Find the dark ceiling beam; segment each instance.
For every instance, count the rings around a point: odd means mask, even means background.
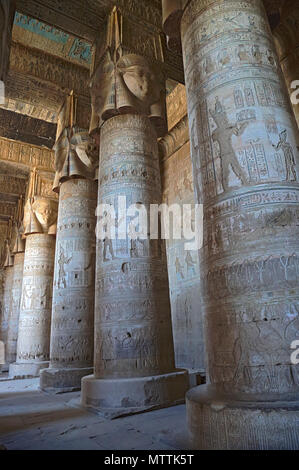
[[[17,113],[4,109],[0,109],[0,136],[14,140],[40,146],[44,146],[48,148],[52,148],[55,142],[56,130],[56,125],[37,119],[32,118],[22,114]]]

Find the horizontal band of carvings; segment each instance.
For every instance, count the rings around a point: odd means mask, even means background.
[[[74,90],[78,95],[88,96],[89,70],[82,66],[74,64],[36,49],[32,49],[17,43],[13,42],[11,47],[10,64],[10,70],[26,75],[34,77],[43,81],[54,84],[63,90],[65,89]]]
[[[4,138],[0,138],[0,148],[1,160],[8,161],[6,162],[16,163],[28,166],[28,167],[51,171],[54,171],[54,152],[48,149],[28,144],[18,142]]]

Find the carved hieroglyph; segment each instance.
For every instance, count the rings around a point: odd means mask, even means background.
[[[273,32],[280,62],[290,95],[291,95],[293,108],[297,122],[298,127],[299,125],[299,55],[299,14],[297,2],[292,0],[286,0],[282,9],[280,23]]]
[[[194,0],[189,3],[182,20],[182,36],[194,173],[198,188],[198,200],[204,203],[204,248],[201,278],[205,316],[208,371],[209,379],[220,390],[232,393],[250,393],[252,398],[260,394],[269,399],[269,393],[283,398],[281,394],[288,393],[298,397],[299,381],[299,368],[291,363],[291,343],[298,338],[299,313],[298,294],[299,238],[298,233],[299,195],[298,134],[265,12],[260,0],[245,1],[231,0],[222,1]],[[271,422],[278,426],[279,420],[261,411],[261,425],[257,424],[258,439],[251,444],[257,448],[263,448],[263,430],[268,428],[269,436],[265,442],[270,442]],[[201,413],[200,402],[203,392],[199,392],[198,402],[190,394],[189,416]],[[206,442],[206,431],[195,425],[193,417],[192,431],[195,442]],[[212,434],[212,447],[225,445],[215,436],[212,416],[208,426]],[[299,434],[298,430],[289,438],[288,447],[298,446]],[[246,428],[240,427],[240,439],[249,439]],[[277,427],[273,432],[276,437],[280,435]],[[208,394],[205,400],[213,400]],[[241,422],[235,422],[237,430]]]
[[[49,149],[27,144],[22,142],[18,142],[4,138],[0,138],[0,144],[1,160],[27,166],[33,168],[35,167],[43,170],[54,171],[54,152],[50,151]]]
[[[42,372],[41,379],[41,389],[54,388],[58,389],[80,388],[82,376],[92,373],[93,361],[94,327],[95,240],[95,216],[97,196],[97,183],[91,180],[81,178],[64,181],[60,187],[59,212],[58,219],[53,296],[50,359],[50,369]]]
[[[15,12],[16,0],[0,0],[0,33],[1,37],[0,44],[0,81],[5,82],[8,70],[9,64],[10,48],[12,31],[13,21]]]
[[[9,320],[7,338],[7,353],[6,351],[7,362],[10,364],[16,361],[17,344],[19,324],[20,308],[21,303],[22,287],[23,276],[24,262],[24,252],[15,253],[14,262],[11,290],[11,302]]]

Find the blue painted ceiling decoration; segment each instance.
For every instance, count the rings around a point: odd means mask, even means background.
[[[18,42],[29,42],[26,39],[26,34],[30,35],[31,43],[32,45],[32,34],[37,36],[35,47],[40,48],[50,53],[64,57],[65,59],[78,62],[88,67],[92,61],[92,49],[91,44],[62,31],[52,26],[50,26],[38,20],[23,14],[16,12],[14,23],[15,27],[15,37]],[[23,33],[18,33],[20,27]]]
[[[46,24],[22,14],[16,12],[14,24],[26,30],[31,32],[42,36],[46,38],[59,43],[66,44],[69,38],[68,34]]]

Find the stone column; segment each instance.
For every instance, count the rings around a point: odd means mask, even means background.
[[[3,291],[2,308],[2,312],[0,330],[0,339],[4,344],[4,350],[5,364],[2,365],[1,370],[3,372],[7,372],[9,367],[8,356],[8,333],[9,319],[11,310],[12,296],[13,275],[14,269],[14,258],[11,254],[8,240],[6,240],[6,258],[4,262],[4,274]]]
[[[134,204],[139,208],[142,204],[149,210],[150,204],[161,203],[161,186],[157,142],[156,124],[160,130],[163,119],[161,100],[161,86],[153,64],[149,65],[144,57],[134,54],[125,54],[125,48],[116,44],[120,36],[116,31],[119,22],[115,9],[110,20],[116,29],[110,32],[113,39],[92,79],[92,99],[94,105],[91,132],[98,132],[100,128],[100,156],[98,204],[105,204],[103,211],[99,213],[98,230],[101,224],[104,232],[97,242],[97,255],[95,301],[95,371],[93,376],[82,378],[82,404],[105,412],[113,416],[135,412],[159,406],[166,406],[183,400],[187,385],[187,372],[175,370],[166,258],[164,243],[160,240],[151,240],[146,233],[144,238],[129,239],[125,234],[124,239],[112,239],[109,226],[118,217],[117,228],[129,228],[132,221],[131,217],[121,216],[118,197],[125,196],[127,206]],[[119,53],[114,53],[114,43]]]
[[[50,355],[50,365],[49,369],[42,371],[40,383],[43,390],[53,390],[63,392],[81,389],[81,378],[93,373],[94,317],[95,249],[95,216],[97,197],[97,183],[91,179],[94,172],[94,162],[89,140],[88,133],[81,132],[69,122],[61,139],[57,140],[56,149],[57,172],[54,186],[54,190],[59,192],[59,207],[53,295]],[[72,94],[65,102],[69,109],[69,101],[74,102],[74,98]],[[73,152],[68,150],[72,144]],[[73,110],[77,107],[71,106]]]
[[[261,1],[216,0],[191,0],[185,9],[181,25],[194,172],[198,180],[198,200],[204,204],[204,242],[201,271],[202,297],[204,312],[209,384],[191,390],[187,395],[187,410],[188,424],[194,447],[202,449],[296,449],[299,445],[299,405],[298,398],[299,380],[298,367],[291,362],[292,342],[298,338],[299,317],[298,292],[299,261],[298,212],[299,195],[298,174],[298,134],[267,18]]]
[[[7,338],[7,361],[9,365],[16,361],[17,343],[19,323],[20,308],[22,291],[22,287],[24,263],[25,241],[22,232],[22,224],[20,220],[22,216],[22,197],[18,204],[15,225],[15,234],[16,236],[13,249],[14,259],[14,265],[12,278],[11,299],[11,304],[8,329]]]
[[[287,0],[282,8],[280,24],[274,29],[273,33],[281,67],[285,78],[291,99],[294,112],[298,127],[299,125],[299,44],[299,30],[298,26],[299,22],[299,18],[298,3],[294,0]]]
[[[9,66],[9,61],[11,40],[12,30],[15,12],[16,0],[0,0],[0,33],[1,37],[0,44],[0,87],[3,87],[3,83],[5,83]]]
[[[19,324],[20,309],[22,290],[23,273],[24,265],[24,252],[15,253],[14,260],[14,264],[12,277],[11,296],[11,306],[9,320],[7,339],[7,362],[10,364],[16,361],[17,344]]]
[[[34,377],[39,375],[40,370],[49,366],[50,338],[53,274],[54,268],[55,240],[57,213],[57,201],[38,196],[26,203],[24,221],[26,241],[22,290],[17,348],[17,358],[16,363],[10,365],[9,373],[11,377]]]

